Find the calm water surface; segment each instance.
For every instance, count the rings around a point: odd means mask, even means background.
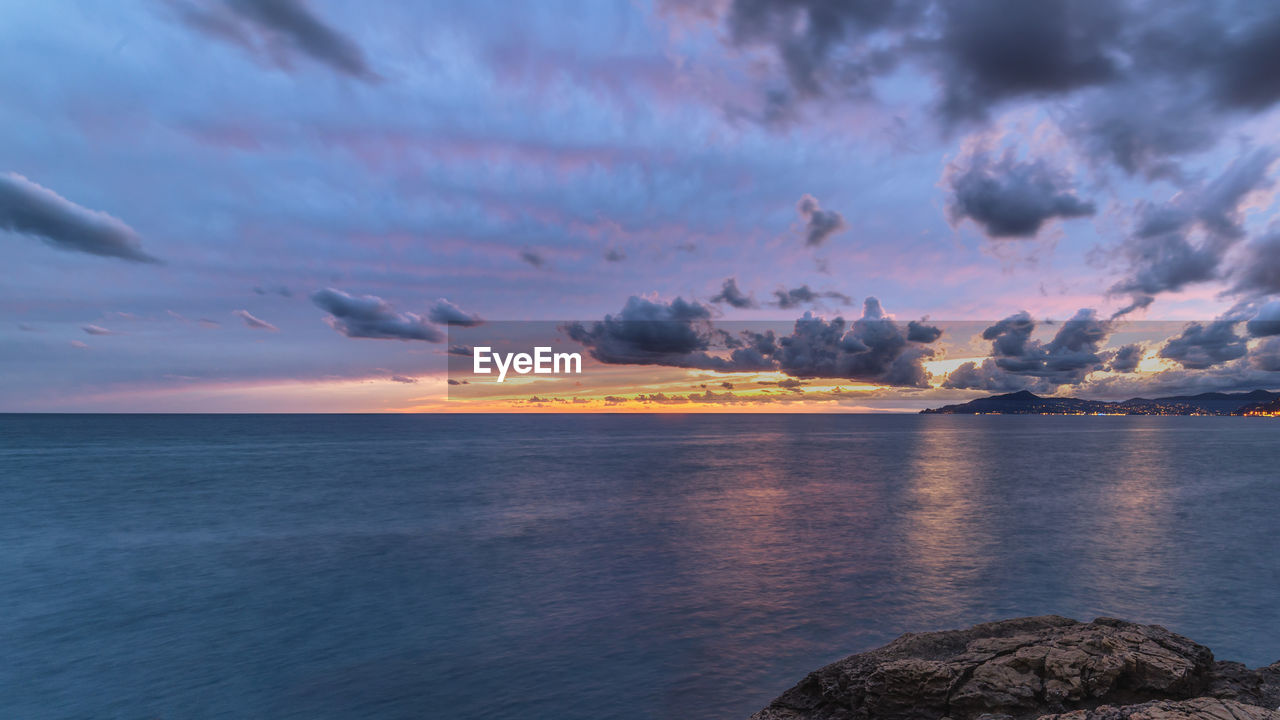
[[[1245,418],[847,416],[0,416],[0,718],[46,718],[743,718],[818,665],[911,631],[954,627],[1010,616],[1055,613],[1087,619],[1104,614],[1163,624],[1213,647],[1218,656],[1260,665],[1280,658],[1279,423]]]

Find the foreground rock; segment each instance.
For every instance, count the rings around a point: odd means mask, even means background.
[[[881,648],[854,655],[817,670],[751,717],[756,720],[1027,720],[1034,718],[1061,720],[1280,720],[1280,663],[1255,671],[1236,663],[1219,663],[1209,649],[1161,627],[1100,618],[1088,624],[1053,615],[988,623],[964,630],[905,635]]]

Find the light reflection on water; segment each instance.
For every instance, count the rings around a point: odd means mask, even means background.
[[[27,417],[0,416],[0,648],[0,717],[239,717],[742,718],[821,663],[885,642],[901,632],[959,626],[1009,616],[1053,612],[1085,618],[1107,613],[1167,625],[1212,646],[1219,655],[1262,665],[1280,657],[1275,638],[1257,629],[1280,627],[1275,424],[1244,419],[791,416],[543,417]]]
[[[983,428],[968,428],[962,433],[953,428],[940,427],[919,434],[918,441],[909,445],[910,466],[902,478],[907,501],[901,519],[904,540],[901,545],[902,586],[908,589],[905,594],[915,605],[915,612],[930,627],[973,601],[983,592],[982,579],[991,564],[999,560],[992,547],[995,542],[986,504],[992,502],[983,483],[993,475],[988,467],[991,454],[988,447],[993,440]]]

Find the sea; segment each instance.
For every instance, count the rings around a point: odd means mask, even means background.
[[[1217,657],[1259,666],[1280,659],[1280,425],[1263,418],[819,415],[0,415],[0,718],[592,719],[743,719],[817,667],[900,635],[1024,615],[1109,616],[1160,624],[1213,648]]]

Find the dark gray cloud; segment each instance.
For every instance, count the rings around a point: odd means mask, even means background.
[[[1173,360],[1188,369],[1204,369],[1244,357],[1247,351],[1247,338],[1237,335],[1234,321],[1222,320],[1206,324],[1198,323],[1191,324],[1180,335],[1169,340],[1159,352],[1160,357]]]
[[[1210,71],[1213,79],[1214,95],[1223,105],[1250,110],[1262,110],[1280,100],[1280,81],[1274,69],[1280,66],[1280,15],[1276,15],[1276,7],[1260,8],[1264,13],[1272,13],[1270,17],[1247,17],[1242,30],[1229,34],[1225,41],[1216,47],[1216,52],[1210,61]]]
[[[544,268],[547,262],[544,256],[533,250],[526,249],[519,252],[519,259],[524,262],[536,268]]]
[[[938,106],[948,122],[982,119],[998,102],[1019,97],[1046,97],[1112,81],[1120,75],[1116,54],[1124,14],[1119,4],[1102,0],[1023,3],[1016,0],[935,2],[908,0],[896,2],[831,2],[824,0],[735,0],[724,19],[733,44],[771,46],[782,65],[788,85],[768,90],[765,118],[787,117],[795,100],[829,95],[834,88],[843,96],[869,96],[869,82],[892,71],[908,60],[920,63],[935,74],[941,91]]]
[[[1168,203],[1144,205],[1140,210],[1139,222],[1135,234],[1144,237],[1160,236],[1187,230],[1198,225],[1208,234],[1215,237],[1238,239],[1244,237],[1242,203],[1250,193],[1271,186],[1271,181],[1267,174],[1277,155],[1271,148],[1261,148],[1240,155],[1219,176],[1208,182],[1185,189]]]
[[[1255,369],[1267,372],[1280,372],[1280,337],[1269,337],[1248,352],[1248,364]]]
[[[939,327],[929,325],[921,321],[913,321],[908,322],[908,330],[907,337],[908,341],[928,344],[933,342],[940,338],[943,332]]]
[[[180,16],[193,27],[215,38],[232,43],[258,55],[270,55],[283,46],[302,54],[338,72],[368,82],[376,82],[381,79],[370,67],[361,48],[349,37],[320,19],[300,0],[224,0],[221,4],[205,3],[186,3],[178,5]]]
[[[1232,274],[1233,289],[1236,293],[1255,296],[1280,293],[1280,231],[1273,231],[1244,245],[1241,261],[1236,267]]]
[[[986,358],[979,364],[971,361],[963,363],[954,369],[946,378],[942,384],[942,388],[953,389],[979,390],[995,393],[1005,393],[1026,390],[1039,390],[1048,385],[1036,378],[1012,374],[1002,369],[990,358]]]
[[[418,382],[418,378],[401,375],[392,375],[388,378],[394,382],[405,384],[415,384]]]
[[[992,342],[993,354],[997,357],[1017,358],[1027,354],[1027,349],[1036,325],[1029,313],[1023,311],[1005,318],[984,330],[981,338]]]
[[[1078,108],[1069,127],[1084,149],[1096,158],[1113,162],[1130,174],[1141,174],[1151,178],[1180,178],[1179,157],[1207,149],[1231,132],[1226,127],[1244,116],[1267,109],[1280,99],[1280,84],[1271,70],[1280,38],[1280,9],[1273,5],[1204,2],[1192,1],[1161,6],[1159,13],[1131,2],[1122,50],[1128,65],[1120,80],[1094,94]]]
[[[276,285],[274,286],[256,286],[251,289],[254,293],[261,296],[272,295],[277,295],[281,297],[289,298],[293,297],[293,293],[291,289],[282,285]]]
[[[1269,171],[1277,156],[1271,149],[1259,149],[1239,157],[1217,178],[1182,191],[1167,203],[1140,206],[1135,230],[1119,249],[1130,265],[1130,274],[1109,289],[1110,294],[1132,294],[1137,308],[1160,293],[1180,290],[1188,285],[1218,278],[1225,254],[1244,237],[1242,205],[1250,193],[1271,186]]]
[[[1280,300],[1272,300],[1259,308],[1254,316],[1246,324],[1247,333],[1252,337],[1267,337],[1280,335]]]
[[[967,167],[954,168],[949,179],[953,195],[949,205],[949,214],[954,224],[968,217],[983,228],[988,237],[998,238],[1035,236],[1046,222],[1054,218],[1068,219],[1092,215],[1095,211],[1095,204],[1078,197],[1067,174],[1049,166],[1042,160],[1019,162],[1010,149],[994,161],[987,152],[978,152],[969,159]]]
[[[332,288],[325,288],[311,295],[312,302],[330,314],[325,321],[337,331],[351,338],[415,340],[437,343],[445,341],[445,333],[416,314],[408,312],[398,312],[388,303],[379,297],[370,295],[354,296]]]
[[[1154,296],[1138,292],[1132,295],[1130,303],[1114,312],[1110,318],[1114,320],[1135,311],[1145,309],[1151,305],[1155,300]]]
[[[1003,104],[1014,101],[1054,102],[1064,129],[1092,159],[1150,178],[1180,178],[1180,156],[1208,149],[1229,134],[1227,127],[1242,118],[1272,108],[1280,98],[1280,81],[1273,70],[1280,62],[1280,7],[1264,3],[1218,3],[1201,0],[1156,5],[1138,0],[1045,0],[1030,3],[1017,0],[907,0],[873,3],[814,0],[735,0],[722,18],[731,43],[770,48],[783,69],[783,87],[771,80],[764,89],[764,121],[791,120],[802,102],[826,98],[863,99],[874,97],[873,81],[907,64],[936,79],[935,113],[945,127],[982,121]]]
[[[939,104],[944,115],[952,120],[983,119],[992,106],[1009,98],[1049,96],[1107,82],[1119,75],[1114,50],[1123,26],[1121,4],[1106,0],[1040,0],[1030,3],[1017,0],[952,0],[937,4],[945,17],[935,54],[943,94]]]
[[[747,348],[740,347],[725,358],[708,353],[723,337],[712,328],[710,308],[695,301],[689,303],[678,297],[669,304],[632,296],[619,314],[605,316],[604,320],[588,324],[573,323],[564,327],[568,336],[588,348],[591,356],[601,362],[612,364],[652,365],[721,370],[763,370],[769,368],[767,361],[762,365],[752,363],[754,357]]]
[[[771,105],[782,106],[790,102],[791,96],[810,97],[822,95],[827,82],[833,79],[846,87],[851,84],[864,85],[868,79],[892,69],[896,61],[895,52],[846,42],[881,30],[909,26],[924,8],[925,2],[831,2],[827,0],[733,0],[725,19],[731,41],[737,45],[767,45],[773,47],[782,63],[787,77],[789,90],[772,90]]]
[[[791,309],[807,304],[814,304],[825,298],[837,300],[842,304],[846,305],[852,303],[852,298],[836,291],[814,291],[805,283],[799,287],[790,289],[781,289],[774,292],[776,298],[775,305],[781,309]]]
[[[826,321],[809,313],[797,320],[792,333],[777,340],[778,350],[775,356],[780,370],[788,375],[801,378],[836,378],[903,387],[928,387],[928,375],[923,366],[923,360],[933,356],[933,351],[908,340],[899,324],[886,317],[877,299],[866,298],[862,317],[847,326],[843,318]]]
[[[159,263],[157,259],[142,250],[141,238],[132,228],[120,220],[105,213],[85,208],[18,174],[10,172],[0,174],[0,229],[35,237],[58,249],[66,250],[145,263]]]
[[[774,332],[741,331],[736,337],[712,326],[710,308],[678,298],[669,304],[631,297],[621,313],[589,325],[577,323],[564,327],[568,335],[588,348],[593,359],[610,364],[656,365],[702,369],[725,372],[778,370],[794,378],[831,378],[907,387],[926,387],[928,383],[922,360],[932,356],[934,351],[908,338],[903,326],[886,316],[875,297],[866,300],[862,317],[850,324],[840,317],[828,321],[808,313],[796,321],[791,334],[777,338]]]
[[[1130,82],[1111,91],[1093,94],[1076,107],[1065,111],[1064,128],[1088,157],[1101,166],[1114,163],[1127,174],[1154,179],[1180,180],[1183,172],[1176,158],[1189,153],[1209,149],[1219,138],[1213,109],[1197,97],[1190,96],[1180,87],[1166,83]]]
[[[756,303],[753,298],[741,292],[736,283],[736,278],[726,278],[723,283],[721,292],[711,298],[709,302],[716,303],[725,303],[735,308],[743,309],[755,307]]]
[[[1126,242],[1122,250],[1129,260],[1132,270],[1130,275],[1110,287],[1111,294],[1131,294],[1133,300],[1126,308],[1127,312],[1151,305],[1156,294],[1168,291],[1177,291],[1191,284],[1212,280],[1217,276],[1222,257],[1220,250],[1212,245],[1195,246],[1185,235],[1172,234],[1163,236],[1133,237]]]
[[[991,390],[1002,392],[1019,389],[1044,389],[1069,384],[1078,384],[1093,371],[1103,369],[1106,363],[1099,351],[1112,329],[1111,321],[1099,319],[1092,309],[1081,309],[1070,319],[1062,323],[1055,335],[1047,344],[1032,338],[1037,324],[1026,311],[1009,316],[985,329],[980,337],[992,342],[992,356],[980,366],[965,364],[952,373],[944,387]],[[1031,380],[1023,381],[1003,377],[1001,373]]]
[[[810,247],[816,247],[821,245],[833,235],[842,231],[847,227],[843,216],[836,211],[822,210],[817,199],[810,195],[806,194],[797,202],[797,211],[805,223],[805,244]]]
[[[1141,345],[1135,344],[1131,344],[1120,347],[1112,356],[1107,369],[1114,372],[1127,373],[1135,371],[1142,359],[1144,351]]]
[[[435,324],[465,327],[476,327],[483,324],[484,320],[478,314],[466,312],[445,298],[441,298],[428,310],[428,319]]]
[[[627,256],[622,250],[614,249],[609,249],[604,254],[604,259],[609,262],[621,262],[625,260]]]
[[[234,315],[242,319],[246,326],[252,329],[258,329],[278,332],[278,328],[272,324],[253,315],[249,311],[241,309],[233,311]]]

